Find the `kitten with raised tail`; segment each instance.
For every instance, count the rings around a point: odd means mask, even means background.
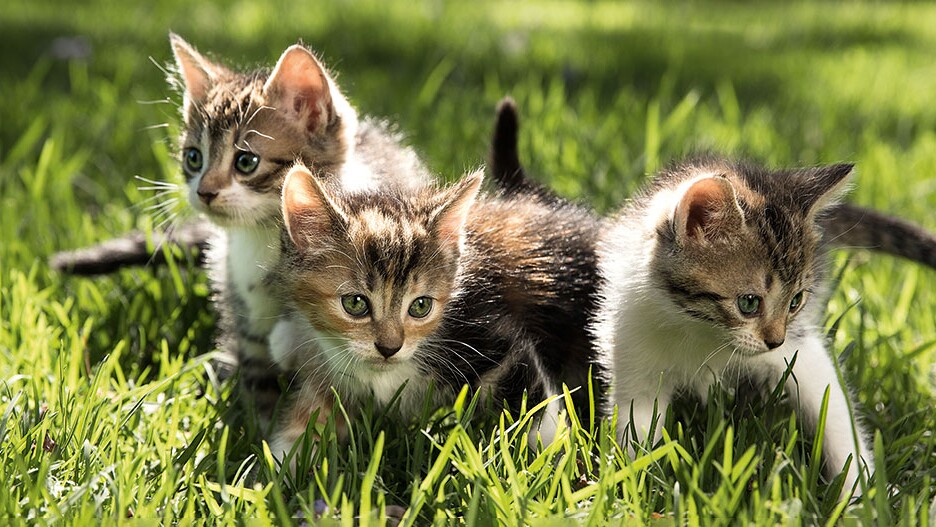
[[[378,121],[361,120],[319,60],[306,48],[297,44],[286,49],[272,70],[236,72],[199,54],[192,46],[173,33],[170,38],[183,90],[183,133],[181,139],[181,163],[187,182],[188,202],[219,228],[217,237],[211,241],[206,260],[217,295],[221,335],[219,347],[236,355],[242,381],[266,417],[278,398],[277,369],[270,358],[268,336],[284,305],[273,291],[269,278],[280,257],[281,193],[284,176],[297,158],[311,167],[314,175],[331,185],[350,189],[420,185],[430,178],[411,150],[400,145],[397,137]],[[406,168],[404,180],[382,168],[389,165]]]
[[[592,348],[586,327],[595,307],[598,279],[594,249],[600,224],[592,214],[571,206],[553,207],[531,198],[478,196],[482,175],[470,175],[449,188],[430,187],[406,192],[347,192],[326,187],[299,165],[288,176],[283,191],[283,211],[288,234],[278,275],[280,288],[290,297],[293,312],[272,331],[271,346],[277,359],[298,370],[303,385],[280,423],[271,446],[277,456],[288,452],[303,433],[316,409],[320,420],[325,420],[334,406],[333,387],[352,416],[365,397],[385,406],[400,389],[399,410],[404,416],[415,414],[432,383],[437,402],[451,402],[464,384],[488,399],[517,411],[525,394],[532,405],[560,392],[563,383],[574,391],[581,417],[588,422],[588,375],[593,369],[597,395],[607,386],[605,369]],[[557,400],[544,415],[539,431],[548,442],[563,404]]]
[[[599,242],[599,265],[603,279],[601,308],[593,329],[599,349],[613,363],[612,399],[618,409],[618,437],[626,443],[660,437],[660,427],[650,428],[657,415],[664,414],[676,390],[686,389],[706,399],[713,383],[733,384],[743,377],[773,388],[791,367],[785,389],[809,429],[816,430],[825,391],[829,394],[823,441],[823,460],[828,473],[839,474],[850,458],[843,494],[858,488],[859,475],[873,466],[872,454],[846,385],[841,384],[822,329],[826,287],[821,220],[837,199],[853,165],[775,171],[716,159],[704,159],[681,164],[661,173],[615,217]]]
[[[835,249],[866,249],[901,257],[936,269],[936,235],[911,222],[867,208],[847,203],[840,203],[828,207],[820,219],[824,244]],[[509,193],[522,193],[539,197],[549,202],[564,201],[557,194],[528,175],[520,161],[518,151],[519,117],[516,103],[507,96],[498,104],[491,144],[488,168],[495,185]]]

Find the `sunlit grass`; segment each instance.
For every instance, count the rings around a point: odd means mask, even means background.
[[[137,177],[179,181],[173,154],[179,102],[155,64],[169,60],[168,30],[176,30],[204,51],[244,65],[268,64],[299,37],[321,52],[358,108],[394,120],[441,177],[452,179],[484,162],[496,100],[510,92],[522,109],[521,155],[534,175],[561,193],[610,213],[657,168],[690,152],[709,151],[748,156],[775,166],[851,161],[858,165],[851,200],[902,215],[936,230],[936,62],[932,61],[936,8],[918,4],[675,5],[652,3],[422,3],[368,1],[299,3],[11,3],[0,14],[5,44],[0,71],[0,473],[0,516],[82,525],[134,517],[174,523],[236,523],[253,516],[261,526],[316,516],[337,525],[382,524],[389,508],[406,507],[405,525],[645,525],[832,524],[928,525],[936,486],[936,393],[936,272],[868,252],[840,253],[832,264],[843,276],[829,303],[828,325],[842,317],[832,346],[853,384],[866,423],[877,432],[878,472],[866,497],[855,505],[838,504],[836,482],[825,482],[813,461],[811,436],[775,395],[738,405],[733,393],[718,391],[706,407],[684,400],[667,419],[667,440],[632,460],[616,446],[608,423],[589,431],[572,422],[550,446],[534,449],[526,443],[530,415],[492,417],[477,423],[470,393],[451,408],[429,408],[413,422],[368,408],[353,424],[352,442],[340,445],[329,434],[296,476],[279,471],[239,406],[232,382],[220,382],[210,364],[214,320],[205,275],[183,260],[175,268],[128,270],[99,280],[68,278],[48,269],[49,254],[158,224],[141,203],[153,195]],[[52,56],[53,38],[82,36],[91,54],[65,59]]]

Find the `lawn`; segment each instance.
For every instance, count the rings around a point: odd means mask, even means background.
[[[522,110],[521,153],[531,172],[560,193],[609,214],[657,168],[692,152],[710,151],[751,158],[776,167],[850,161],[858,165],[851,200],[936,228],[936,6],[922,4],[746,3],[408,2],[403,0],[343,2],[76,2],[12,0],[0,10],[0,462],[0,516],[75,526],[147,518],[176,523],[286,524],[321,513],[323,524],[380,525],[388,507],[406,507],[406,525],[653,525],[824,524],[933,525],[936,502],[936,271],[862,250],[834,254],[836,287],[828,306],[827,327],[835,327],[833,345],[875,439],[876,473],[863,499],[848,506],[818,471],[811,432],[799,428],[791,409],[770,397],[735,405],[731,392],[717,392],[705,408],[686,400],[668,418],[667,440],[634,461],[620,452],[606,426],[587,431],[573,423],[546,449],[527,448],[528,414],[475,422],[470,393],[452,408],[429,408],[413,423],[373,410],[355,421],[348,445],[326,440],[296,477],[277,472],[253,420],[234,401],[235,385],[218,379],[210,366],[214,320],[205,273],[184,258],[166,268],[128,270],[95,280],[65,276],[48,268],[49,255],[161,223],[145,181],[180,181],[173,143],[179,127],[180,96],[168,87],[161,66],[170,60],[169,30],[234,66],[272,65],[284,48],[300,39],[321,54],[358,110],[395,121],[440,177],[450,180],[484,163],[495,103],[509,92]]]

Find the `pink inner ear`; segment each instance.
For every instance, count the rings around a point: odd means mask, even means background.
[[[696,236],[700,239],[717,227],[717,223],[721,220],[722,213],[730,206],[731,195],[727,195],[725,185],[713,178],[707,178],[694,183],[683,198],[681,207],[685,207],[684,218],[685,231],[688,236]]]
[[[327,221],[327,214],[323,210],[325,205],[315,186],[312,174],[304,169],[294,168],[287,176],[284,186],[283,195],[283,213],[288,232],[294,244],[301,250],[305,250],[308,244],[309,232],[317,227],[320,222]]]
[[[443,207],[439,214],[435,230],[442,239],[457,243],[460,239],[471,208],[479,191],[483,176],[478,172],[467,177],[450,189],[449,201]]]
[[[331,97],[324,71],[309,51],[299,46],[291,46],[281,57],[264,89],[271,97],[273,105],[279,108],[285,108],[292,116],[301,121],[305,128],[314,134],[327,126],[331,104]]]
[[[188,98],[196,102],[201,102],[206,98],[211,83],[209,73],[204,67],[199,58],[193,55],[194,51],[181,46],[175,50],[177,63],[180,69],[184,81],[186,94]]]

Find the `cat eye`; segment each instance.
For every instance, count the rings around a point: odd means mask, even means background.
[[[196,148],[186,148],[183,155],[185,167],[192,172],[196,172],[200,171],[203,165],[203,157],[201,152]]]
[[[761,297],[753,294],[747,294],[741,295],[737,298],[737,306],[741,313],[747,316],[751,316],[756,314],[759,311],[761,302]]]
[[[796,312],[802,304],[802,302],[805,294],[801,291],[795,295],[791,300],[790,305],[790,312]]]
[[[369,312],[369,306],[365,296],[358,294],[349,294],[341,297],[341,303],[344,310],[350,315],[354,317],[362,317]]]
[[[248,152],[240,152],[235,158],[234,165],[237,170],[244,175],[248,175],[255,171],[259,165],[260,159],[258,155]]]
[[[431,311],[433,304],[432,298],[426,297],[419,297],[411,303],[408,309],[408,314],[415,318],[425,318]]]

